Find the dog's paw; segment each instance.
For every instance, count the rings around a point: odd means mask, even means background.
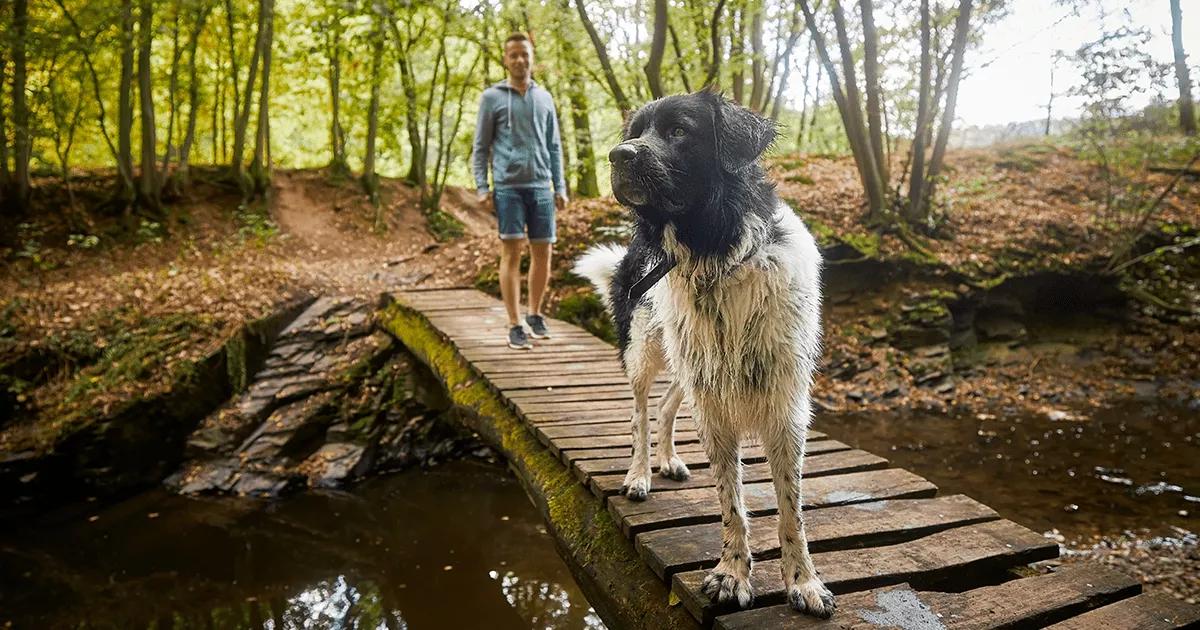
[[[719,604],[735,602],[739,608],[746,609],[752,605],[754,598],[751,586],[748,577],[742,577],[721,571],[719,567],[709,573],[705,578],[702,584],[702,591],[713,600]]]
[[[651,484],[649,474],[645,475],[635,474],[631,471],[626,477],[620,492],[631,500],[638,501],[642,501],[646,499],[650,490]]]
[[[658,472],[663,477],[677,481],[684,481],[690,478],[690,472],[682,460],[677,455],[660,463]]]
[[[788,589],[787,596],[789,605],[794,609],[800,612],[824,619],[830,618],[836,609],[836,603],[833,595],[818,578],[813,578],[805,582],[792,584]]]

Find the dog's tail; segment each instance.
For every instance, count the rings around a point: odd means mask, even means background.
[[[572,271],[577,274],[589,280],[603,299],[605,306],[612,312],[612,279],[619,265],[627,252],[627,247],[610,244],[592,246],[576,261]]]

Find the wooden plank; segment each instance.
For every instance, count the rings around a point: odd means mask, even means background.
[[[623,479],[629,467],[631,459],[627,452],[626,456],[617,458],[607,457],[596,459],[578,456],[575,454],[591,452],[590,451],[567,451],[563,454],[575,476],[582,483],[590,488],[590,477],[598,473],[587,471],[596,469],[607,475],[620,475]],[[693,472],[708,466],[708,458],[700,443],[690,443],[677,446],[676,454]],[[766,453],[759,445],[742,449],[741,461],[748,465],[766,462]],[[666,484],[672,481],[656,475],[658,470],[656,453],[651,454],[652,469],[655,474],[652,486],[661,481]],[[590,466],[595,462],[600,462],[599,466]]]
[[[803,509],[877,501],[885,499],[924,498],[936,496],[937,488],[932,483],[906,470],[877,468],[864,470],[854,464],[860,459],[871,460],[881,459],[864,451],[849,451],[806,458],[803,483]],[[719,501],[715,488],[709,487],[675,491],[664,491],[652,486],[652,493],[646,501],[633,501],[624,496],[614,495],[608,499],[609,510],[627,535],[631,536],[652,530],[720,521]],[[743,499],[749,515],[759,516],[777,513],[775,490],[765,464],[745,467],[766,469],[769,480],[743,484]],[[655,486],[665,486],[671,480],[655,479]]]
[[[625,375],[616,362],[602,359],[591,361],[560,364],[544,364],[531,363],[527,364],[511,363],[503,366],[484,369],[476,365],[477,371],[489,377],[520,376],[534,375],[617,374]]]
[[[553,367],[600,363],[620,367],[619,361],[614,356],[606,356],[600,353],[586,351],[577,353],[566,354],[554,353],[542,353],[535,356],[531,353],[528,357],[520,356],[516,357],[508,356],[487,356],[479,358],[464,357],[477,369],[484,372],[489,371],[502,370],[512,367],[532,366]]]
[[[620,372],[613,372],[601,375],[577,375],[555,376],[550,375],[526,377],[496,377],[489,380],[496,389],[502,392],[510,390],[529,389],[540,389],[548,387],[561,387],[576,386],[588,384],[628,384],[626,376]],[[665,380],[659,380],[663,383],[670,383]]]
[[[886,467],[887,460],[863,451],[850,451],[837,461],[824,459],[816,460],[816,456],[825,457],[825,454],[814,453],[814,457],[806,458],[803,469],[806,476],[825,474],[831,474],[830,470],[841,472],[848,470],[862,471]],[[693,472],[689,480],[679,481],[665,479],[653,488],[651,492],[715,487],[715,480],[707,468],[701,468]],[[592,475],[589,487],[597,496],[606,496],[618,493],[623,479],[623,475]],[[771,480],[770,467],[766,464],[757,464],[743,468],[743,483],[764,482]]]
[[[627,399],[617,398],[608,398],[600,400],[572,401],[558,401],[551,399],[546,401],[528,402],[521,402],[520,408],[524,414],[569,414],[574,412],[608,410],[616,410],[624,412],[631,416],[634,406],[632,398]],[[654,418],[657,414],[657,406],[662,397],[650,397],[648,401],[648,409]]]
[[[947,530],[897,545],[814,553],[813,560],[827,587],[837,594],[908,582],[920,589],[952,578],[958,587],[985,579],[993,578],[1011,567],[1057,557],[1058,544],[1008,520],[999,520]],[[692,615],[707,627],[716,616],[734,611],[732,606],[714,604],[700,589],[706,570],[677,573],[673,578],[673,591]],[[761,606],[782,603],[785,595],[781,579],[781,560],[768,560],[755,564],[750,580],[756,604]]]
[[[571,463],[581,460],[628,457],[632,455],[630,447],[607,447],[609,448],[582,449],[566,451],[563,456],[566,462]],[[704,452],[703,445],[699,443],[686,443],[676,445],[677,453]],[[808,441],[810,443],[826,440],[829,436],[816,432],[811,432]],[[745,445],[744,449],[754,448],[754,445]]]
[[[525,390],[510,392],[506,392],[506,399],[512,404],[523,404],[529,402],[581,402],[601,400],[627,400],[632,408],[632,394],[627,383],[616,385],[603,385],[563,388],[553,388],[545,390]],[[662,396],[668,388],[664,385],[659,385],[651,389],[651,396],[656,398]]]
[[[535,431],[539,438],[545,443],[553,439],[572,437],[601,436],[614,435],[630,435],[632,430],[629,421],[611,422],[598,424],[576,425],[565,425],[561,424],[537,426]],[[696,426],[694,420],[687,418],[675,421],[675,431],[696,431]],[[650,432],[651,436],[657,436],[657,423],[651,422]]]
[[[606,447],[621,447],[632,448],[632,436],[627,433],[623,435],[614,435],[587,437],[575,437],[552,439],[548,445],[552,453],[561,459],[564,457],[563,453],[572,449],[588,449]],[[692,442],[698,442],[699,438],[697,431],[676,431],[675,436],[676,444]]]
[[[531,350],[518,350],[510,348],[505,344],[499,343],[494,346],[481,346],[462,348],[458,348],[459,354],[472,363],[479,361],[518,360],[535,361],[562,359],[568,360],[580,357],[604,356],[605,352],[614,352],[610,347],[606,350],[596,348],[590,345],[576,347],[568,346],[548,347],[535,345]]]
[[[927,592],[915,591],[907,584],[845,595],[837,599],[838,610],[832,620],[820,620],[798,613],[785,604],[729,614],[716,619],[715,627],[719,630],[771,630],[821,628],[838,628],[846,630],[876,630],[882,626],[903,625],[914,627],[959,630],[988,628],[1041,627],[1103,605],[1136,595],[1142,588],[1139,581],[1118,571],[1093,562],[1062,566],[1056,572],[958,593]],[[1088,628],[1123,628],[1128,626],[1104,624]]]
[[[993,510],[962,494],[934,498],[878,501],[803,511],[809,549],[812,553],[856,547],[886,545],[913,539],[950,528],[998,519],[999,515]],[[665,579],[677,572],[717,566],[722,548],[722,523],[713,522],[645,532],[637,535],[636,544],[639,554],[656,574]],[[778,538],[779,515],[749,518],[749,545],[755,561],[781,557]]]
[[[632,460],[630,454],[623,457],[581,460],[572,456],[575,451],[568,451],[568,456],[577,472],[584,477],[599,475],[623,474],[627,471]],[[807,445],[807,454],[816,454],[850,450],[849,445],[833,440],[822,440]],[[682,460],[694,471],[708,468],[710,463],[702,448],[694,452],[679,453]],[[742,461],[748,463],[765,461],[765,453],[760,446],[743,448]],[[747,457],[748,452],[755,454],[753,458]],[[656,453],[652,460],[656,464]]]
[[[1160,591],[1143,594],[1108,605],[1056,624],[1048,626],[1047,630],[1083,630],[1108,629],[1135,630],[1163,630],[1200,626],[1200,606],[1186,603]]]

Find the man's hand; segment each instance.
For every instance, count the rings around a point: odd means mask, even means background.
[[[495,209],[494,205],[492,202],[492,193],[488,191],[477,193],[477,203],[482,207],[486,208],[494,213]]]
[[[567,193],[563,192],[555,194],[555,205],[557,210],[562,211],[565,207],[568,201]]]

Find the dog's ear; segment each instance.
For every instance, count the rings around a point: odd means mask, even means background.
[[[735,103],[709,88],[699,93],[713,106],[717,154],[724,170],[731,173],[739,171],[755,161],[762,153],[772,145],[777,135],[777,127],[775,122]]]

